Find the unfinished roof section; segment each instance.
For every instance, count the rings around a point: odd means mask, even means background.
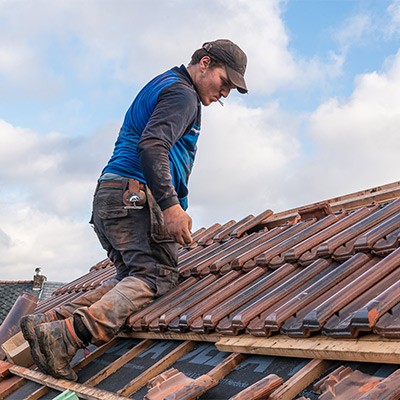
[[[310,399],[334,399],[338,400],[359,399],[397,399],[398,389],[395,383],[399,373],[396,365],[382,365],[356,362],[348,363],[318,359],[314,360],[256,355],[251,355],[235,352],[218,352],[212,344],[189,341],[173,341],[141,340],[116,338],[109,343],[95,350],[84,358],[81,352],[74,365],[74,369],[78,374],[79,379],[77,383],[53,378],[34,370],[0,361],[0,396],[8,400],[31,399],[51,399],[67,389],[76,393],[79,398],[104,400],[139,399],[153,400],[164,399],[210,399],[227,400],[284,399],[289,400],[301,398]],[[384,396],[368,397],[370,393],[376,394],[379,389]],[[335,397],[322,397],[334,393]]]

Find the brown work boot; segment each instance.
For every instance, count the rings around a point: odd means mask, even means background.
[[[48,372],[46,360],[41,351],[39,345],[35,331],[35,327],[40,324],[49,322],[57,320],[57,315],[51,311],[45,313],[33,314],[27,315],[21,318],[20,323],[21,330],[26,341],[27,339],[31,351],[32,357],[35,363],[41,371],[47,374]]]
[[[83,341],[79,339],[75,332],[73,325],[73,316],[64,320],[46,323],[37,326],[35,329],[41,351],[46,359],[48,372],[52,377],[77,381],[77,376],[71,367],[70,363],[79,348],[83,348],[87,346]]]

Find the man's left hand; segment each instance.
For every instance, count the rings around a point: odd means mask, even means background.
[[[192,226],[192,220],[190,216],[185,212],[179,204],[176,204],[168,208],[163,211],[165,225],[169,234],[170,234],[174,241],[182,245],[188,244],[192,242],[191,230]]]

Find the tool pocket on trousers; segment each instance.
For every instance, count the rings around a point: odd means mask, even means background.
[[[146,192],[147,198],[150,214],[150,235],[152,240],[156,243],[174,243],[174,241],[169,234],[165,226],[164,219],[162,212],[159,206],[155,200],[150,190],[146,186]]]
[[[127,216],[128,214],[128,210],[123,208],[116,208],[114,209],[99,209],[98,211],[98,215],[101,219],[105,219],[122,218]]]
[[[157,297],[161,296],[166,293],[172,289],[178,284],[179,278],[179,273],[175,269],[167,267],[163,265],[158,264],[156,265],[157,269],[156,286],[157,290],[156,295]]]

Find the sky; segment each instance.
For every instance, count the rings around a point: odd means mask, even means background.
[[[233,91],[222,108],[218,103],[203,108],[201,133],[196,160],[189,184],[189,213],[193,220],[193,230],[261,213],[267,209],[277,212],[399,180],[400,126],[400,0],[145,0],[34,0],[0,0],[0,280],[30,280],[38,266],[50,281],[66,282],[78,278],[106,256],[89,224],[92,198],[97,178],[110,156],[125,113],[140,88],[156,75],[176,65],[188,64],[191,54],[207,41],[226,37],[238,44],[249,56],[246,77],[249,92],[245,96]]]

